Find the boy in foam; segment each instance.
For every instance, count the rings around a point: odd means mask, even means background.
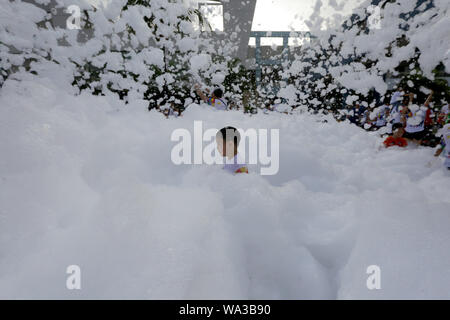
[[[238,155],[238,146],[240,142],[240,133],[236,128],[228,126],[223,128],[217,132],[216,137],[217,147],[219,152],[224,158],[225,164],[223,169],[233,174],[238,173],[248,173],[248,170],[246,166],[244,161],[242,161]]]

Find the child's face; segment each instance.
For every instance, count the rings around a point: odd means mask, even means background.
[[[223,139],[219,138],[216,139],[217,144],[217,148],[222,157],[234,157],[234,145],[233,141],[229,141],[225,142]]]
[[[403,136],[404,130],[403,128],[399,128],[395,130],[393,134],[394,139],[395,138],[399,138]]]

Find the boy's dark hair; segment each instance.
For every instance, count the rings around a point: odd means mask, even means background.
[[[402,100],[402,104],[404,105],[408,105],[410,100],[409,96],[405,95]]]
[[[394,131],[398,129],[403,128],[403,125],[400,123],[395,123],[394,125],[393,123],[392,130],[393,131]]]
[[[236,128],[229,126],[228,126],[219,130],[216,135],[216,138],[221,138],[225,141],[233,141],[236,148],[239,145],[241,137],[239,132]]]
[[[216,88],[213,92],[214,96],[220,99],[221,98],[223,97],[223,92],[220,88]]]

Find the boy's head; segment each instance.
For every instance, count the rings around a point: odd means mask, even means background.
[[[410,99],[409,95],[405,95],[403,98],[402,103],[403,106],[405,106],[409,105]]]
[[[230,157],[228,158],[234,157],[237,153],[238,146],[241,138],[238,130],[233,127],[229,126],[221,129],[217,132],[216,137],[217,147],[220,154],[224,157]]]
[[[213,92],[212,96],[213,98],[217,98],[219,99],[223,97],[223,92],[220,88],[216,88]]]
[[[393,136],[394,138],[398,138],[402,137],[404,133],[404,129],[402,124],[400,123],[395,123],[392,127]]]

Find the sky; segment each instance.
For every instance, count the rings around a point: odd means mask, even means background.
[[[318,2],[322,3],[320,14],[323,18],[332,18],[334,14],[338,13],[343,16],[347,16],[358,6],[366,0],[257,0],[254,19],[252,27],[252,31],[308,31],[309,29],[305,23],[314,11],[314,7]],[[223,29],[223,20],[221,6],[209,6],[206,13],[213,28]],[[196,6],[200,3],[214,3],[213,1],[205,0],[182,0],[191,5]],[[93,3],[107,3],[113,0],[88,0]],[[244,1],[242,0],[228,0],[231,1]],[[339,19],[343,21],[344,17]]]
[[[257,0],[254,18],[252,28],[253,31],[310,31],[305,22],[314,12],[314,8],[319,1],[321,4],[320,16],[326,19],[330,19],[342,24],[345,18],[349,16],[355,8],[361,5],[365,0]],[[203,7],[203,12],[207,17],[213,29],[223,30],[222,8],[219,6],[211,6],[207,7]],[[262,45],[273,45],[271,44],[281,45],[283,39],[272,39],[262,38]],[[254,45],[254,39],[250,39],[250,45]],[[201,0],[196,0],[200,2],[208,2]],[[290,39],[292,42],[296,40]]]
[[[322,4],[320,13],[323,18],[333,18],[334,15],[339,14],[344,16],[336,19],[343,21],[343,17],[348,16],[354,9],[366,0],[257,0],[254,19],[252,27],[252,31],[288,31],[292,30],[299,31],[308,31],[309,29],[305,23],[314,11],[314,7],[318,1]],[[214,28],[223,29],[222,14],[221,6],[210,6],[205,12],[208,16],[211,24]],[[209,2],[206,0],[196,0],[196,2]]]
[[[253,31],[310,31],[305,22],[314,13],[314,8],[318,2],[322,4],[320,12],[320,16],[326,19],[333,19],[340,24],[343,22],[346,17],[350,15],[353,10],[367,0],[257,0],[254,18],[252,28]],[[213,6],[205,7],[203,12],[208,19],[213,29],[223,30],[223,18],[221,6]],[[282,39],[262,39],[262,45],[276,44],[280,46]],[[192,5],[196,6],[200,3],[211,3],[211,1],[205,0],[183,0]],[[112,0],[89,0],[93,2],[108,2]],[[254,44],[254,39],[250,39],[250,45]],[[241,0],[229,0],[232,1],[243,1]]]
[[[252,29],[254,31],[287,31],[291,30],[300,31],[308,31],[309,29],[304,22],[308,19],[313,12],[313,8],[318,0],[258,0],[256,6],[254,19]],[[338,11],[333,8],[333,3],[337,8],[342,7],[342,11],[339,11],[340,14],[347,16],[364,0],[321,0],[322,4],[321,15],[327,18],[331,17]]]

